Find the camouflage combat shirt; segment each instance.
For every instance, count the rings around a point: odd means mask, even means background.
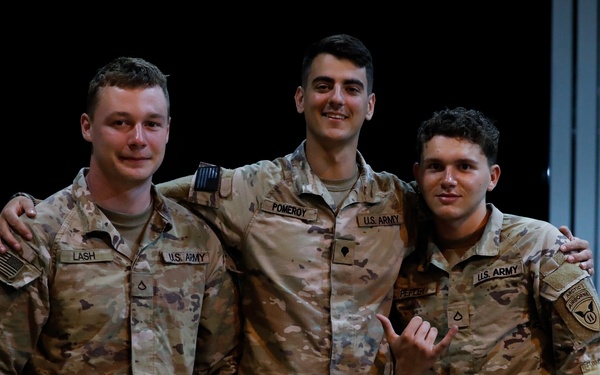
[[[202,164],[193,178],[183,178],[158,187],[168,196],[186,195],[193,207],[214,224],[238,259],[241,271],[242,314],[244,318],[244,338],[240,368],[241,374],[390,374],[391,370],[389,347],[383,337],[382,327],[375,313],[389,314],[394,284],[403,258],[416,237],[408,234],[414,225],[411,221],[417,203],[413,188],[390,173],[375,173],[358,152],[357,159],[360,172],[359,179],[339,208],[335,207],[334,201],[322,182],[310,169],[302,143],[292,154],[270,161],[262,161],[232,170]]]
[[[431,373],[436,374],[511,374],[600,374],[600,321],[598,296],[588,273],[575,264],[568,263],[559,248],[567,239],[554,226],[542,221],[502,213],[492,205],[488,204],[491,215],[480,241],[467,252],[451,270],[439,249],[430,241],[421,252],[421,246],[403,261],[394,303],[401,321],[399,329],[403,329],[414,315],[418,315],[439,329],[438,339],[446,334],[450,325],[457,325],[460,330],[451,343],[447,354]]]
[[[225,262],[223,248],[215,234],[204,222],[171,200],[165,199],[153,189],[153,211],[142,238],[138,253],[134,255],[120,235],[90,198],[82,169],[71,185],[37,205],[37,219],[24,219],[34,234],[32,242],[22,241],[23,253],[10,252],[0,257],[0,373],[7,374],[20,372],[42,374],[191,374],[234,373],[236,364],[235,350],[238,344],[239,326],[236,303],[237,295]]]

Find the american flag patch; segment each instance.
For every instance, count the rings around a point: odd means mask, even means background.
[[[198,168],[196,175],[196,179],[194,189],[195,191],[199,191],[212,192],[217,191],[219,182],[220,170],[220,166],[202,166]]]
[[[17,257],[9,253],[0,254],[0,273],[1,273],[8,278],[11,279],[17,275],[24,266],[24,262]]]

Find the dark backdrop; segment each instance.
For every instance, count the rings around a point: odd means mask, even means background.
[[[14,192],[23,190],[42,198],[71,183],[78,170],[89,163],[89,146],[80,135],[79,118],[84,109],[88,81],[102,64],[119,55],[143,56],[169,74],[172,116],[171,133],[165,161],[153,180],[157,183],[193,173],[200,160],[231,167],[290,153],[304,139],[303,117],[296,113],[293,97],[299,79],[301,56],[309,43],[328,34],[346,32],[361,38],[374,55],[376,106],[374,118],[363,127],[359,149],[374,169],[391,171],[406,180],[412,179],[413,141],[418,124],[440,108],[462,106],[479,109],[495,120],[501,132],[499,163],[503,169],[499,186],[488,198],[503,211],[548,220],[548,190],[546,172],[548,165],[549,135],[551,3],[515,2],[477,2],[469,5],[459,2],[422,2],[377,9],[355,8],[342,15],[331,9],[315,8],[302,14],[287,11],[252,9],[213,13],[165,12],[155,9],[152,17],[112,15],[93,19],[72,17],[67,25],[52,18],[29,19],[22,32],[12,30],[4,45],[4,121],[0,160],[2,170],[0,204]]]

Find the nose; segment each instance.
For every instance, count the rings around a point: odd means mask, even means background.
[[[136,146],[144,145],[146,141],[145,139],[145,135],[144,126],[142,123],[136,123],[131,130],[130,133],[129,141],[130,145],[138,145]]]
[[[442,180],[442,184],[444,187],[449,186],[454,186],[456,183],[455,172],[453,168],[451,167],[446,167],[443,173]]]
[[[331,91],[330,98],[329,96],[329,101],[330,103],[339,105],[343,104],[344,100],[344,96],[343,87],[340,85],[335,85]]]

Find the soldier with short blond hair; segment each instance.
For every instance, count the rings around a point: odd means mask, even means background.
[[[236,291],[221,242],[207,224],[182,206],[162,196],[152,183],[152,176],[162,163],[170,130],[169,99],[166,76],[153,64],[138,58],[121,57],[113,60],[99,70],[89,84],[87,112],[81,115],[81,128],[84,139],[92,144],[90,166],[79,171],[72,184],[36,205],[37,217],[22,219],[32,234],[31,242],[20,237],[21,251],[10,250],[0,255],[0,373],[5,374],[234,374],[237,369],[239,322]]]

